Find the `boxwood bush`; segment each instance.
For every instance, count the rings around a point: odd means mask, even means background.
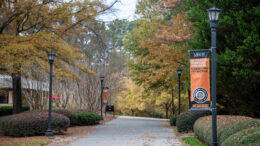
[[[42,135],[46,132],[48,123],[48,112],[25,112],[23,113],[18,114],[2,117],[0,120],[0,128],[2,132],[6,135],[13,136],[27,136]],[[51,125],[54,132],[58,132],[61,133],[62,131],[66,131],[70,124],[69,118],[68,118],[63,115],[55,113],[52,113],[52,121]]]
[[[232,126],[226,127],[225,129],[221,129],[224,130],[220,133],[219,138],[219,142],[222,143],[229,137],[234,134],[245,129],[252,128],[260,126],[260,120],[258,120],[252,119],[254,120],[249,120],[241,121]]]
[[[76,121],[77,125],[92,125],[98,123],[100,119],[100,117],[97,113],[93,112],[78,112],[80,113],[76,113]]]
[[[54,110],[53,111],[53,112],[64,115],[65,116],[69,118],[70,120],[70,125],[77,125],[76,116],[76,114],[77,112],[64,109],[56,109]]]
[[[256,146],[260,144],[260,126],[256,127],[254,127],[242,130],[228,137],[221,145],[222,146],[252,146]]]
[[[2,116],[11,115],[13,112],[13,106],[1,106],[0,109],[0,116]],[[26,104],[22,105],[22,112],[25,111],[31,110],[29,109],[31,108],[27,105]]]
[[[223,115],[221,116],[217,116],[217,129],[218,143],[221,144],[229,137],[234,134],[244,129],[260,126],[260,121],[249,117],[243,116],[227,116]],[[206,116],[208,117],[203,117],[197,120],[194,125],[194,130],[195,136],[196,136],[201,140],[205,142],[206,144],[210,145],[212,141],[212,120],[211,122],[212,118],[211,116]]]
[[[184,112],[177,116],[177,120],[176,123],[178,132],[183,132],[192,131],[193,129],[193,125],[197,119],[199,119],[201,117],[209,115],[211,113],[208,111],[188,111]]]
[[[13,107],[11,106],[3,106],[1,107],[0,108],[0,116],[11,115],[13,111]]]

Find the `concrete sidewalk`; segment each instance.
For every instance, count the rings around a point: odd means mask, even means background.
[[[145,118],[133,117],[125,116],[121,116],[116,119],[107,123],[95,127],[96,132],[88,136],[78,140],[70,144],[70,146],[174,146],[178,146],[182,144],[176,137],[172,129],[165,126],[163,122],[167,121],[167,119]]]

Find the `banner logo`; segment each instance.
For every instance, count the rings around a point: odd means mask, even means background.
[[[208,96],[208,95],[207,91],[203,88],[197,88],[193,93],[194,101],[198,103],[203,103],[207,100]]]

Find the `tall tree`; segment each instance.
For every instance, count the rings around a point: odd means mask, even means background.
[[[85,72],[92,73],[82,62],[87,59],[80,52],[80,50],[67,44],[63,39],[68,34],[73,32],[79,26],[83,26],[87,31],[91,23],[96,21],[96,17],[112,7],[110,6],[106,6],[100,1],[93,1],[87,0],[79,1],[75,0],[68,2],[64,2],[57,0],[40,0],[36,1],[30,0],[23,0],[15,1],[5,0],[0,2],[0,10],[2,19],[0,21],[0,68],[8,68],[8,73],[12,74],[13,82],[14,106],[14,113],[17,113],[21,111],[21,79],[22,73],[27,71],[23,69],[36,63],[39,65],[37,69],[46,71],[48,67],[47,52],[52,52],[56,53],[56,57],[54,70],[56,75],[60,75],[62,77],[79,77],[68,69],[69,66],[75,66]]]
[[[172,89],[177,89],[178,76],[176,72],[179,67],[183,69],[182,81],[184,84],[183,89],[187,89],[189,84],[189,80],[188,49],[187,42],[191,37],[194,31],[192,28],[190,23],[187,18],[187,9],[184,1],[170,0],[166,1],[146,0],[142,0],[138,2],[136,13],[140,16],[137,20],[137,25],[132,34],[127,35],[124,40],[124,46],[126,50],[130,52],[132,56],[128,64],[130,71],[130,77],[134,80],[136,84],[143,86],[152,96],[149,97],[155,99],[157,106],[162,106],[165,111],[165,114],[168,118],[168,112],[171,105],[171,98],[170,94]],[[185,100],[181,100],[186,107],[182,109],[187,109],[188,102],[186,93],[185,96]]]
[[[133,60],[129,64],[130,70],[130,74],[137,83],[143,85],[147,88],[156,88],[160,87],[169,88],[176,84],[177,80],[177,76],[176,71],[179,67],[183,68],[184,72],[182,80],[187,82],[188,76],[188,67],[187,62],[188,54],[186,42],[191,36],[192,30],[190,27],[190,23],[187,19],[186,13],[186,9],[180,9],[184,7],[184,2],[174,1],[167,3],[162,4],[162,2],[144,0],[139,2],[137,9],[137,13],[142,17],[137,20],[138,26],[134,31],[134,33],[127,36],[124,42],[125,44],[125,48],[129,50],[133,56]]]

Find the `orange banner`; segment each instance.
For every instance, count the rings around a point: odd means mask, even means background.
[[[190,68],[191,88],[191,94],[190,99],[191,103],[191,107],[195,108],[199,108],[204,107],[202,108],[209,107],[210,103],[210,83],[209,56],[209,50],[193,50],[195,51],[190,51]]]
[[[103,102],[106,103],[107,103],[109,99],[109,95],[108,90],[103,90]]]

